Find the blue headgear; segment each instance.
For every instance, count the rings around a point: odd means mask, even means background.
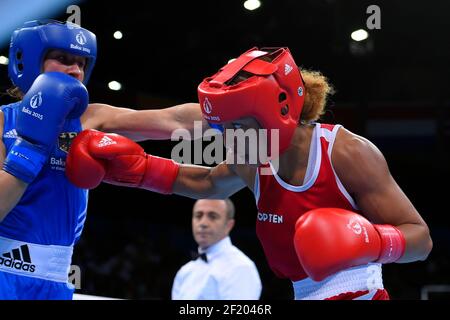
[[[87,58],[83,83],[87,84],[96,60],[97,51],[96,38],[95,34],[75,24],[69,22],[63,23],[54,20],[38,21],[34,21],[26,22],[22,27],[14,31],[11,40],[9,54],[9,61],[8,72],[13,84],[20,88],[23,93],[27,92],[36,78],[42,73],[42,66],[45,56],[50,49],[58,49],[69,53]]]

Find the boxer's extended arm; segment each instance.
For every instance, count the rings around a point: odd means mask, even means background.
[[[141,141],[151,139],[155,140],[159,139],[163,140],[170,139],[173,131],[177,129],[187,129],[193,138],[194,125],[194,121],[198,121],[203,130],[209,128],[207,122],[203,120],[201,110],[199,105],[195,103],[186,103],[163,109],[141,110],[136,110],[125,108],[120,108],[104,104],[95,103],[97,104],[90,104],[88,108],[81,118],[83,129],[96,129],[105,132],[110,132],[120,134],[136,141]]]
[[[432,242],[427,225],[410,201],[390,174],[386,160],[376,146],[366,139],[355,135],[344,129],[340,129],[337,136],[332,155],[333,164],[337,174],[345,187],[354,198],[362,214],[373,223],[393,225],[401,231],[406,241],[406,249],[402,257],[396,262],[403,263],[426,259],[432,248]]]
[[[72,183],[81,188],[96,188],[102,181],[116,185],[141,188],[165,194],[173,193],[193,198],[225,198],[245,187],[246,185],[230,166],[224,162],[213,168],[189,165],[181,165],[171,160],[149,155],[135,142],[125,137],[115,134],[108,134],[94,130],[85,130],[76,137],[71,145],[66,163],[66,175]]]

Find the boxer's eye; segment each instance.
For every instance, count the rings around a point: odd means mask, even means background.
[[[82,60],[77,60],[77,64],[80,69],[84,70],[86,66],[86,62],[85,59],[80,59]]]
[[[67,57],[63,55],[57,55],[55,59],[59,61],[59,62],[63,64],[67,64]]]

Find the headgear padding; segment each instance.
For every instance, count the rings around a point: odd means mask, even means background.
[[[270,151],[270,129],[279,129],[280,145],[280,154],[288,147],[298,123],[304,102],[305,90],[303,81],[299,70],[288,48],[263,48],[259,49],[255,47],[242,54],[239,58],[221,68],[216,74],[205,79],[198,87],[198,94],[204,118],[213,126],[226,122],[246,117],[254,117],[264,129],[268,130],[269,147]]]
[[[9,61],[8,72],[13,84],[20,88],[23,93],[26,93],[34,81],[42,71],[42,66],[45,56],[50,49],[57,49],[75,55],[87,58],[83,83],[87,84],[96,60],[97,52],[96,35],[90,31],[70,22],[63,23],[53,20],[50,22],[31,21],[25,23],[22,27],[14,31],[11,40],[9,54]]]

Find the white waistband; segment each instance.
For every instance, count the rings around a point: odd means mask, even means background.
[[[59,282],[67,282],[68,278],[73,250],[72,246],[43,245],[18,241],[2,237],[0,237],[0,271],[26,276]]]
[[[310,277],[293,283],[295,298],[297,300],[321,300],[335,296],[343,293],[370,290],[368,291],[383,289],[383,286],[381,264],[375,263],[371,263],[366,265],[350,268],[337,273],[319,282],[313,281]]]

